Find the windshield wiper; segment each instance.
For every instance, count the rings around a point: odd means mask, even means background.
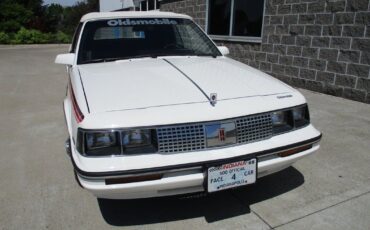
[[[124,57],[120,57],[104,58],[100,58],[88,60],[82,63],[83,64],[96,63],[107,62],[111,62],[119,60],[123,60],[127,59],[138,58],[150,57],[155,58],[157,57],[157,55],[147,54],[143,55],[136,55]]]
[[[135,55],[124,57],[125,58],[120,58],[120,60],[126,59],[139,58],[151,57],[152,58],[156,58],[160,55],[154,54],[137,54],[139,55]]]
[[[110,62],[115,61],[120,59],[118,58],[99,58],[95,59],[92,59],[84,61],[82,64],[96,63],[105,62]]]

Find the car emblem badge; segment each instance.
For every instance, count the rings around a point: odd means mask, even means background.
[[[235,122],[229,121],[225,121],[227,122],[217,123],[218,122],[205,125],[206,137],[206,143],[207,147],[216,147],[223,146],[232,145],[237,143],[236,134],[237,133],[236,126]]]
[[[217,93],[211,93],[210,96],[210,102],[213,107],[217,102]]]
[[[220,142],[224,142],[225,140],[225,129],[224,128],[220,128],[218,131],[218,138]]]

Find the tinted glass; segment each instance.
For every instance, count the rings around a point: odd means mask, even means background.
[[[229,35],[230,23],[231,4],[231,0],[210,0],[209,2],[209,6],[208,27],[208,33],[214,35]]]
[[[232,35],[237,36],[242,36],[261,37],[261,32],[263,16],[264,2],[263,0],[234,0],[234,17],[233,30]]]
[[[78,64],[85,64],[95,62],[114,61],[114,60],[149,56],[147,57],[168,56],[188,55],[209,56],[219,56],[221,55],[217,48],[207,36],[191,20],[185,19],[150,18],[133,19],[116,19],[87,22],[84,28],[79,49],[78,58]]]

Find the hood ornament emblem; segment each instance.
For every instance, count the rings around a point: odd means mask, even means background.
[[[211,93],[210,96],[210,102],[213,107],[217,102],[217,93]]]

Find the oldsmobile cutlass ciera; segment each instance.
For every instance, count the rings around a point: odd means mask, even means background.
[[[156,11],[152,12],[123,12],[91,13],[83,16],[77,29],[69,53],[57,55],[55,63],[67,65],[69,78],[67,94],[63,104],[69,137],[65,145],[71,158],[78,183],[99,198],[118,199],[131,199],[201,192],[214,192],[254,183],[259,178],[286,168],[299,159],[318,151],[321,133],[312,126],[305,98],[295,89],[264,73],[225,56],[230,52],[226,47],[218,47],[189,16]]]

